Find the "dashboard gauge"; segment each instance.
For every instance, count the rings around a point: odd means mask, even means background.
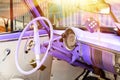
[[[64,36],[63,39],[64,46],[65,46],[67,50],[73,50],[75,48],[76,40],[76,36],[74,32],[71,28],[70,28],[66,29],[66,30],[63,36]]]

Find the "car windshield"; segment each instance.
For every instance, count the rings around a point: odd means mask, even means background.
[[[79,0],[33,0],[35,7],[40,10],[39,13],[42,16],[44,16],[48,18],[51,22],[54,28],[60,30],[60,29],[64,29],[67,27],[75,27],[82,28],[82,29],[86,28],[85,24],[86,20],[87,20],[92,17],[93,18],[97,21],[99,22],[100,27],[110,28],[114,28],[116,26],[115,23],[120,23],[120,11],[119,6],[120,8],[120,4],[119,0],[105,0],[106,3],[110,5],[110,10],[112,13],[112,15],[108,13],[109,14],[104,14],[82,10],[83,6],[84,8],[83,4],[87,3],[96,4],[97,2],[97,0],[84,0],[86,1]],[[29,5],[30,6],[29,2],[26,1],[28,0],[0,0],[0,32],[9,32],[20,31],[24,29],[24,28],[28,23],[30,21],[37,16],[34,15],[34,11],[31,11],[32,7],[30,9]],[[93,10],[97,9],[90,6],[91,10]],[[101,1],[105,1],[103,0],[98,0]],[[82,1],[82,3],[80,2]]]

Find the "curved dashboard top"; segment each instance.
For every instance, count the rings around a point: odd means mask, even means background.
[[[120,52],[120,37],[115,35],[116,34],[101,33],[100,32],[90,33],[91,32],[80,30],[82,29],[72,27],[72,28],[74,31],[77,38],[77,40],[78,40],[82,42],[88,43],[96,45],[110,49]],[[21,32],[15,32],[17,33],[4,34],[0,35],[0,42],[9,41],[18,40],[19,36],[20,36]],[[63,34],[65,30],[54,30],[54,34],[61,35],[62,35],[62,32]],[[44,30],[39,30],[39,32],[42,36],[43,35],[48,33]],[[24,36],[26,37],[30,35],[29,34],[33,31],[27,31]]]
[[[103,33],[99,32],[91,33],[87,31],[83,31],[77,28],[73,28],[74,31],[75,29],[75,33],[78,40],[84,42],[96,45],[110,49],[120,52],[120,37],[114,34]]]
[[[17,32],[13,33],[5,33],[1,35],[0,36],[0,42],[11,41],[18,40],[19,36],[20,36],[21,32]],[[39,30],[39,34],[41,34],[40,37],[42,35],[43,36],[47,34],[46,30]],[[32,32],[33,34],[33,31],[27,31],[24,36],[25,39],[28,35],[29,37]]]

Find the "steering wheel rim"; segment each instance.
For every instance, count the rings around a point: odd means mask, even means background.
[[[20,36],[18,40],[18,41],[15,54],[15,62],[16,66],[20,73],[21,72],[23,74],[28,75],[33,73],[39,69],[42,65],[46,59],[48,54],[49,49],[50,49],[53,38],[53,29],[52,25],[48,19],[44,17],[38,17],[29,22],[27,26],[25,27]],[[40,63],[39,57],[40,53],[40,44],[40,40],[36,40],[39,38],[39,34],[38,31],[35,33],[34,33],[35,35],[34,34],[35,46],[37,42],[38,43],[34,50],[35,50],[35,53],[36,58],[36,62],[37,66],[33,69],[28,71],[24,71],[20,66],[18,62],[18,57],[19,49],[21,42],[23,36],[26,31],[30,26],[33,22],[35,26],[36,25],[35,22],[35,21],[40,20],[42,19],[48,22],[48,23],[50,30],[50,37],[47,49],[44,56],[41,61]],[[35,32],[37,27],[34,27],[34,31]],[[39,53],[36,53],[37,52],[39,52]],[[36,39],[35,38],[36,36]]]

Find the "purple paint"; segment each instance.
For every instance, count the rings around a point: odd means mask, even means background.
[[[9,41],[16,39],[18,39],[21,33],[22,32],[15,32],[17,33],[13,33],[1,34],[0,37],[0,41],[8,41],[11,40]],[[31,31],[26,31],[24,35],[24,37],[30,36],[31,33],[33,33],[32,29]],[[39,30],[39,34],[42,35],[47,34],[46,30]]]
[[[38,17],[40,17],[41,16],[37,9],[36,8],[33,2],[33,0],[25,0],[25,1],[28,5],[29,6],[30,4],[30,9],[33,10],[34,14]],[[42,25],[42,26],[46,28],[48,32],[50,31],[49,28],[43,20],[39,20]]]
[[[92,65],[91,56],[91,51],[90,46],[86,45],[87,44],[82,44],[82,56],[84,60],[87,64]]]

